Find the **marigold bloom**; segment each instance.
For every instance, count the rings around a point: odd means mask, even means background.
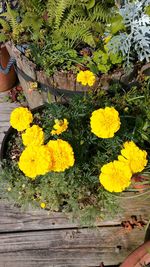
[[[107,107],[103,109],[101,108],[99,109],[94,111],[90,119],[91,128],[91,132],[95,134],[97,136],[101,138],[112,138],[114,135],[119,129],[121,124],[118,111],[115,108],[111,107]]]
[[[40,205],[41,208],[44,209],[46,208],[46,203],[44,202],[43,201]]]
[[[80,71],[77,75],[77,82],[81,82],[82,85],[87,86],[85,85],[93,86],[93,85],[95,82],[96,78],[95,76],[91,71],[87,70],[85,71]]]
[[[104,187],[107,190],[111,192],[121,192],[130,185],[131,181],[132,173],[129,167],[129,166],[122,162],[118,161],[114,161],[103,165],[103,167],[101,169],[101,173],[99,177],[100,181],[100,182]]]
[[[71,167],[74,165],[74,153],[72,148],[70,144],[67,142],[60,139],[56,139],[58,140],[50,140],[47,145],[50,151],[50,153],[52,156],[52,171],[57,172],[62,172]]]
[[[48,148],[46,147],[48,146],[31,146],[33,145],[26,147],[25,149],[20,156],[18,164],[21,171],[27,176],[33,179],[38,175],[43,175],[50,171],[52,164],[52,159]]]
[[[30,122],[31,124],[33,120],[33,116],[32,113],[27,109],[29,108],[19,107],[15,109],[14,109],[11,114],[10,119],[10,123],[13,128],[19,130],[17,131],[22,131],[28,128],[29,128],[30,124]]]
[[[67,119],[60,120],[56,119],[55,118],[55,123],[53,127],[54,128],[51,132],[52,136],[53,135],[57,134],[58,135],[67,130],[68,126],[68,122]]]
[[[128,164],[133,174],[134,173],[141,172],[147,164],[148,160],[147,159],[147,152],[145,150],[141,150],[133,141],[128,141],[124,143],[123,147],[124,147],[121,151],[121,155],[118,156],[118,160],[127,164]]]
[[[113,35],[109,35],[104,38],[104,43],[106,44],[111,40],[112,36]]]
[[[37,125],[33,125],[33,126],[27,129],[22,135],[23,144],[26,146],[32,145],[39,146],[43,144],[44,142],[44,133],[42,129],[42,128]]]

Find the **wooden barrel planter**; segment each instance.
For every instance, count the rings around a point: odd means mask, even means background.
[[[42,71],[38,71],[35,64],[26,57],[16,48],[12,42],[7,42],[6,45],[10,55],[16,60],[17,71],[19,80],[30,107],[33,108],[43,104],[48,98],[47,94],[51,95],[51,101],[55,101],[57,96],[60,99],[62,96],[65,100],[69,97],[75,94],[83,94],[89,90],[94,90],[98,87],[107,90],[111,81],[119,81],[122,83],[127,85],[133,78],[135,71],[125,76],[123,69],[118,71],[118,70],[113,72],[109,75],[105,74],[101,75],[101,77],[97,77],[95,84],[91,87],[87,86],[83,86],[76,81],[76,75],[70,72],[67,73],[62,71],[56,72],[53,76],[49,77]],[[41,89],[41,93],[37,90],[33,90],[31,94],[31,82],[37,82],[37,83]]]

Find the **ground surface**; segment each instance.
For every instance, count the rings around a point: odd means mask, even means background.
[[[33,211],[29,210],[25,212],[2,200],[0,202],[0,267],[86,267],[100,267],[103,261],[105,266],[118,266],[126,257],[133,250],[143,243],[145,234],[145,225],[149,219],[150,210],[149,199],[145,197],[131,199],[130,198],[120,199],[122,209],[115,218],[97,222],[99,227],[90,229],[85,227],[81,228],[76,223],[71,223],[67,217],[61,213],[57,213],[49,214],[48,211],[38,209]],[[6,102],[5,97],[6,93],[0,93],[0,145],[3,137],[9,126],[9,118],[11,111],[19,104]]]

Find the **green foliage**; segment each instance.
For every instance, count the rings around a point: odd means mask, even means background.
[[[148,6],[146,6],[145,10],[145,14],[146,14],[150,16],[150,5]]]
[[[41,0],[19,0],[19,6],[18,10],[11,10],[10,6],[7,3],[7,12],[1,15],[5,17],[4,20],[2,16],[2,29],[0,37],[3,40],[7,40],[11,37],[16,44],[29,43],[31,50],[30,59],[33,59],[37,63],[38,67],[44,69],[48,75],[52,75],[57,70],[63,70],[67,71],[70,70],[76,72],[79,68],[89,66],[90,69],[95,69],[95,73],[100,70],[92,60],[92,52],[103,47],[102,36],[105,30],[105,26],[111,21],[112,14],[114,14],[115,5],[114,1],[103,1],[99,2],[98,0],[72,0],[47,0],[49,1]],[[91,51],[88,56],[81,56],[82,48],[87,48]],[[103,68],[105,73],[106,66]]]
[[[125,27],[122,16],[119,14],[115,14],[114,18],[113,16],[111,22],[111,23],[109,27],[109,30],[112,35],[113,35],[122,30],[125,30]]]
[[[52,33],[55,39],[57,35],[57,40],[61,36],[65,40],[66,38],[76,44],[83,42],[93,47],[97,45],[94,36],[95,35],[102,31],[102,25],[109,22],[111,15],[111,9],[107,3],[108,2],[101,4],[97,1],[88,2],[90,1],[82,1],[76,0],[78,1],[66,0],[68,1],[60,0],[59,1],[53,0],[49,0],[47,5],[48,17],[49,26],[52,30]]]
[[[113,65],[122,63],[123,57],[122,58],[121,54],[117,53],[116,54],[109,52],[107,48],[104,49],[106,50],[101,51],[103,50],[98,50],[93,53],[93,61],[95,62],[97,67],[99,71],[103,73],[107,73],[112,67]]]
[[[140,91],[135,86],[129,90],[125,91],[116,85],[112,85],[108,92],[104,91],[100,91],[97,95],[90,93],[83,97],[74,97],[66,106],[59,103],[46,104],[42,110],[34,113],[34,120],[33,124],[39,124],[43,129],[45,133],[45,144],[51,139],[61,138],[68,141],[73,148],[75,157],[75,165],[64,172],[50,172],[42,176],[38,176],[34,181],[24,176],[19,169],[17,163],[21,153],[24,149],[22,144],[21,135],[15,132],[9,142],[6,153],[7,159],[3,164],[3,168],[0,174],[0,193],[3,198],[7,198],[14,203],[24,207],[31,205],[38,208],[42,202],[46,203],[46,209],[53,211],[71,212],[74,219],[79,219],[84,224],[92,224],[96,218],[102,218],[106,215],[115,213],[119,204],[116,199],[117,194],[113,194],[106,191],[99,183],[99,176],[101,167],[105,164],[116,159],[121,149],[124,142],[128,140],[133,140],[140,148],[145,149],[149,152],[147,145],[150,139],[150,83],[148,80]],[[113,138],[104,139],[98,138],[91,132],[90,125],[90,117],[93,110],[107,106],[113,106],[119,111],[121,122],[121,128]],[[69,123],[69,128],[59,136],[50,134],[54,124],[54,119],[67,119]],[[13,149],[17,151],[14,158]]]
[[[149,50],[150,44],[149,33],[150,35],[150,18],[148,14],[149,6],[149,1],[143,0],[141,1],[137,0],[135,1],[129,1],[125,2],[125,5],[119,9],[119,13],[122,18],[121,23],[121,28],[115,27],[115,31],[113,28],[114,24],[112,24],[112,27],[113,33],[118,33],[117,35],[113,36],[108,45],[109,50],[114,52],[115,53],[121,52],[124,58],[125,64],[127,66],[129,66],[134,62],[138,60],[141,61],[145,61],[149,62],[150,54]],[[118,16],[119,20],[121,19]],[[116,20],[116,24],[117,26],[117,21]],[[119,28],[119,33],[118,31]]]
[[[51,39],[49,38],[46,42],[45,47],[44,45],[41,49],[41,46],[33,45],[35,44],[30,45],[31,53],[32,51],[32,56],[38,67],[44,69],[45,73],[48,75],[53,75],[55,71],[60,70],[66,70],[66,71],[70,70],[74,70],[76,64],[83,64],[84,62],[84,58],[78,55],[76,50],[71,48],[68,43],[56,43]]]
[[[45,0],[18,0],[19,3],[24,12],[26,12],[27,11],[32,13],[33,14],[39,15],[39,17],[42,15],[44,10],[45,10],[45,6],[47,1]]]
[[[22,31],[23,30],[21,26],[17,20],[19,14],[16,10],[12,10],[7,2],[7,12],[3,13],[0,14],[0,23],[2,27],[1,34],[2,37],[3,35],[3,41],[5,41],[9,39],[10,37],[10,32],[12,36],[12,37],[15,41],[18,40],[19,36],[19,35]],[[4,18],[5,16],[5,20]]]

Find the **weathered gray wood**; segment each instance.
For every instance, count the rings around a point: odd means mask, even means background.
[[[0,147],[1,149],[1,144],[3,140],[5,134],[10,126],[9,119],[10,121],[10,115],[13,109],[21,105],[18,104],[20,103],[10,103],[6,101],[6,96],[8,95],[8,91],[6,92],[1,92],[0,95]]]
[[[3,139],[5,135],[4,133],[0,133],[0,144],[1,144]]]
[[[99,266],[101,261],[106,265],[116,264],[121,263],[128,254],[132,250],[142,243],[143,237],[143,231],[136,229],[129,234],[123,235],[121,227],[109,227],[105,228],[104,227],[96,229],[75,229],[65,230],[34,232],[10,234],[0,234],[0,263],[5,264],[4,266],[18,267],[24,267],[59,266],[74,267],[81,266],[87,267],[94,266]]]
[[[5,201],[0,201],[0,232],[6,232],[34,230],[61,229],[78,227],[80,225],[76,223],[72,223],[69,213],[67,216],[66,214],[57,212],[53,213],[49,213],[48,211],[40,209],[35,210],[21,211],[21,209],[14,207],[8,203],[4,202]],[[121,208],[119,213],[112,218],[111,219],[109,215],[105,220],[100,220],[100,219],[96,221],[96,225],[101,226],[116,226],[121,225],[122,221],[129,220],[131,219],[131,216],[136,216],[138,221],[139,220],[147,223],[150,218],[150,208],[149,201],[150,203],[150,198],[145,199],[141,197],[133,199],[121,199],[120,204]]]
[[[9,121],[1,121],[0,123],[0,127],[5,127],[9,128],[10,124]]]
[[[8,42],[6,45],[8,51],[10,55],[16,59],[16,61],[17,67],[32,79],[34,80],[32,81],[36,81],[36,65],[30,61],[16,48],[12,42]],[[41,95],[38,90],[35,90],[31,93],[29,89],[30,89],[30,83],[27,81],[18,73],[18,78],[22,87],[27,100],[30,108],[34,108],[38,106],[43,104],[43,100]]]
[[[4,114],[0,113],[0,122],[7,121],[9,121],[10,117],[10,113],[2,113]]]
[[[10,103],[3,100],[3,102],[0,102],[0,111],[6,111],[9,110],[7,111],[14,109],[12,108],[16,108],[18,105],[19,107],[18,103]]]
[[[5,133],[8,129],[8,127],[6,126],[2,127],[1,125],[0,127],[0,133]]]

